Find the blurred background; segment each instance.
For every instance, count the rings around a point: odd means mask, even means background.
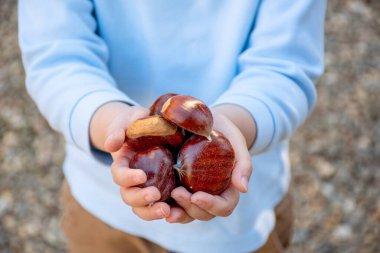
[[[289,252],[306,253],[380,253],[380,0],[329,0],[326,28],[326,52],[325,56],[326,70],[318,85],[319,102],[314,112],[293,138],[291,148],[291,157],[293,164],[293,189],[296,214],[295,231]],[[64,240],[59,230],[59,190],[62,178],[61,166],[64,155],[62,138],[50,129],[27,94],[24,87],[24,78],[17,38],[17,0],[0,0],[0,253],[31,253],[66,252]]]

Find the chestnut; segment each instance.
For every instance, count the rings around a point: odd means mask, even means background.
[[[233,169],[235,164],[235,154],[231,144],[220,132],[212,131],[211,136],[211,141],[202,136],[194,135],[187,140],[182,147],[179,152],[176,165],[173,166],[177,171],[179,175],[180,183],[183,186],[189,191],[193,193],[199,191],[203,191],[214,195],[218,195],[224,191],[229,186]]]
[[[184,142],[184,132],[179,128],[158,115],[150,116],[137,120],[130,125],[127,129],[126,134],[126,142],[129,147],[136,152],[145,150],[153,146],[164,146],[174,150],[179,148]]]
[[[161,113],[162,107],[165,102],[170,98],[179,94],[172,93],[168,93],[159,97],[152,105],[149,109],[150,115],[160,115]]]
[[[212,114],[209,108],[200,100],[190,96],[184,95],[177,95],[171,97],[163,104],[161,112],[162,117],[163,117],[172,123],[188,131],[198,135],[203,136],[210,139],[210,135],[212,130],[213,123],[213,119]]]
[[[155,146],[143,151],[136,153],[131,159],[129,163],[129,168],[141,169],[145,172],[147,176],[147,181],[143,184],[137,186],[144,187],[153,186],[157,187],[161,194],[161,197],[159,201],[169,201],[171,192],[176,186],[176,176],[173,167],[174,162],[171,153],[165,148],[161,146]]]

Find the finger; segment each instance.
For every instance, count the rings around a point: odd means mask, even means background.
[[[122,161],[124,162],[126,166],[129,166],[129,162],[130,160],[136,153],[135,151],[131,150],[129,146],[125,144],[119,149],[119,150],[115,152],[111,152],[110,155],[111,153],[112,158],[115,162]]]
[[[178,223],[185,224],[190,222],[194,220],[194,219],[187,214],[182,208],[178,207],[172,207],[170,211],[170,215],[166,218],[166,221],[170,223]]]
[[[122,128],[118,128],[113,130],[112,130],[108,136],[107,137],[104,144],[104,149],[108,152],[115,152],[120,149],[123,145],[125,140],[125,132]]]
[[[249,180],[252,172],[252,163],[250,157],[249,159],[245,158],[246,159],[241,158],[243,159],[237,159],[236,162],[234,170],[232,171],[231,182],[233,186],[241,192],[243,192],[243,193],[248,191]]]
[[[157,202],[151,206],[141,207],[133,207],[132,210],[134,213],[142,219],[147,221],[160,219],[165,218],[167,218],[170,214],[170,209],[169,205],[163,202]]]
[[[203,192],[197,192],[191,196],[191,202],[200,208],[205,210],[212,215],[225,217],[231,215],[239,200],[239,193],[234,187],[230,187],[220,195],[213,195]]]
[[[136,187],[131,187],[127,188],[123,187],[120,188],[120,193],[123,200],[126,204],[135,207],[143,207],[151,204],[157,201],[161,198],[161,195],[159,191],[156,187],[151,186],[149,187],[144,188]]]
[[[248,192],[248,183],[252,172],[252,168],[251,157],[246,146],[245,145],[245,141],[239,131],[235,138],[229,138],[235,152],[235,165],[232,174],[231,181],[233,186],[237,188],[241,192]]]
[[[222,115],[218,114],[218,117],[214,117],[216,118],[215,126],[221,127],[217,130],[221,131],[230,142],[233,148],[235,153],[235,157],[236,161],[232,176],[232,185],[236,188],[241,192],[248,192],[248,183],[252,172],[252,168],[251,157],[248,150],[246,146],[246,141],[244,137],[241,133],[239,129],[226,117]],[[228,127],[225,127],[227,123]]]
[[[132,106],[133,110],[129,118],[130,120],[129,122],[131,123],[137,120],[147,116],[149,115],[149,110],[140,106]]]
[[[113,163],[111,167],[111,172],[114,182],[120,186],[125,187],[129,187],[136,186],[140,184],[145,183],[147,179],[146,173],[143,171],[139,169],[131,169],[125,166],[121,166],[117,163]]]
[[[248,183],[252,173],[252,165],[251,156],[246,146],[246,142],[244,137],[236,126],[231,123],[233,125],[228,129],[229,131],[224,132],[226,138],[230,141],[233,148],[235,152],[235,161],[236,161],[234,169],[232,172],[232,176],[231,180],[233,186],[241,192],[248,192]]]
[[[136,120],[140,118],[144,117],[148,115],[148,110],[142,107],[136,106],[131,106],[129,113],[127,113],[115,118],[108,128],[107,132],[107,136],[104,145],[104,149],[108,152],[115,152],[120,149],[123,145],[125,140],[125,131],[128,126]]]
[[[192,194],[189,192],[183,187],[179,187],[175,189],[174,189],[171,194],[172,197],[177,203],[179,205],[185,210],[188,215],[195,219],[200,220],[204,220],[204,221],[212,219],[214,216],[207,212],[208,211],[203,210],[199,207],[191,202],[191,198]]]

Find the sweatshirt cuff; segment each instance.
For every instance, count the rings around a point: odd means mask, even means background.
[[[87,93],[82,96],[76,103],[72,109],[69,120],[69,128],[71,141],[79,148],[87,153],[93,153],[93,149],[90,143],[90,138],[89,134],[90,122],[96,110],[103,105],[107,103],[116,101],[123,102],[134,105],[137,105],[137,103],[121,92],[114,90],[96,90]]]
[[[234,104],[242,107],[250,112],[256,124],[256,137],[255,141],[253,145],[249,150],[251,155],[256,155],[265,151],[270,147],[273,141],[276,129],[274,117],[272,112],[266,103],[260,99],[255,97],[250,96],[243,94],[225,94],[220,97],[212,106],[224,104]]]

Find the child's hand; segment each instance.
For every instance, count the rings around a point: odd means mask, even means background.
[[[92,145],[99,149],[111,154],[114,162],[111,170],[114,181],[120,186],[120,193],[124,202],[132,207],[133,212],[142,219],[147,220],[161,219],[169,216],[170,208],[168,204],[162,202],[158,202],[150,206],[150,204],[155,202],[160,199],[160,191],[155,187],[151,187],[141,188],[136,186],[147,181],[146,174],[141,170],[128,168],[130,158],[135,154],[124,144],[125,138],[125,131],[131,123],[138,119],[148,115],[148,111],[144,108],[133,106],[129,106],[123,103],[116,102],[104,105],[96,112],[91,122],[90,129],[90,134]]]
[[[143,188],[137,187],[137,185],[144,183],[147,179],[145,172],[139,169],[132,169],[128,167],[130,159],[131,159],[135,152],[132,151],[124,144],[121,149],[115,152],[111,153],[114,161],[112,167],[112,175],[116,184],[120,185],[120,193],[123,200],[126,204],[132,207],[132,211],[143,220],[154,220],[168,217],[170,213],[170,208],[168,204],[163,202],[156,202],[161,198],[161,194],[157,188],[152,186]]]
[[[174,190],[171,195],[182,208],[178,207],[172,208],[170,215],[166,220],[172,223],[176,222],[183,223],[188,223],[195,219],[200,220],[209,220],[216,216],[229,216],[233,211],[239,200],[239,192],[246,192],[248,189],[248,183],[252,170],[251,157],[248,151],[246,138],[243,135],[237,126],[221,113],[215,112],[213,113],[214,121],[214,129],[224,134],[226,138],[230,141],[234,149],[236,157],[236,164],[232,174],[231,186],[220,195],[211,195],[204,192],[197,192],[193,194],[189,193],[185,188],[179,187]],[[253,133],[255,129],[253,125]]]

